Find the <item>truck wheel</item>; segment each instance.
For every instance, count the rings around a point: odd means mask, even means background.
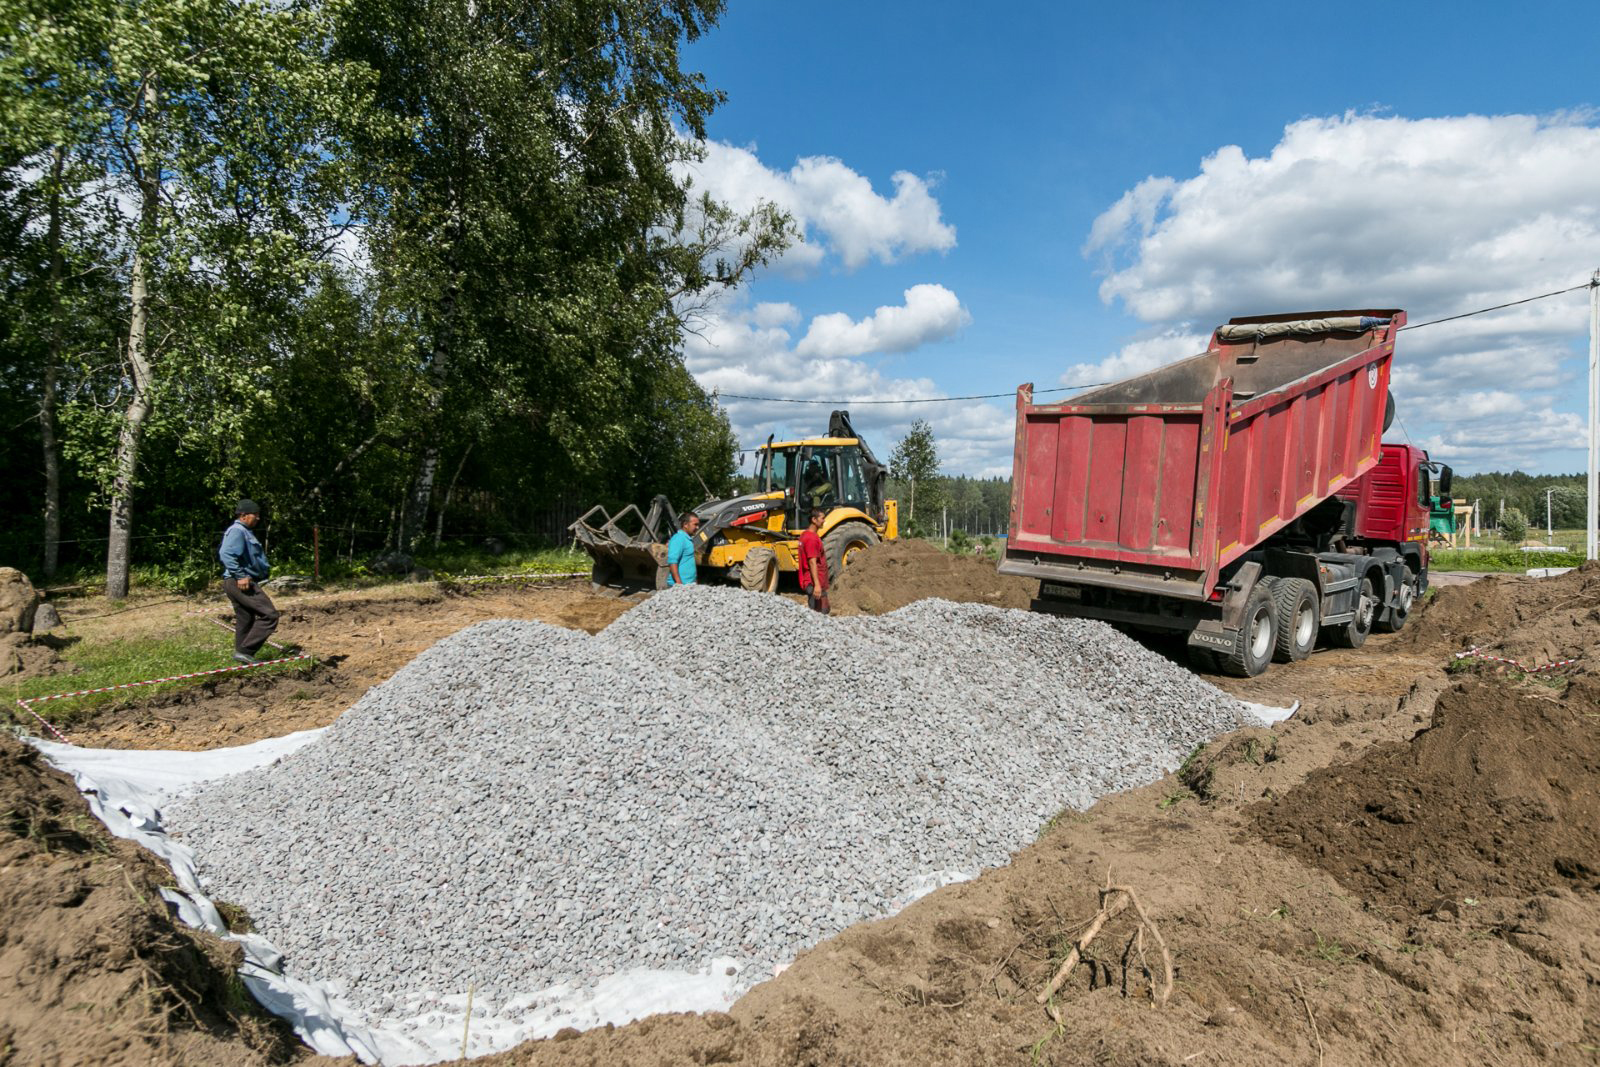
[[[740,566],[740,584],[743,589],[753,592],[775,592],[778,584],[779,568],[774,550],[762,544],[748,550]]]
[[[1400,631],[1404,626],[1414,606],[1417,582],[1416,575],[1410,566],[1403,567],[1402,581],[1397,594],[1397,602],[1376,625],[1380,632],[1392,633]]]
[[[1281,578],[1272,583],[1272,593],[1276,617],[1277,631],[1274,659],[1279,662],[1296,662],[1306,659],[1314,649],[1318,635],[1320,618],[1319,600],[1314,583],[1300,578]]]
[[[1263,581],[1253,589],[1247,602],[1241,629],[1233,635],[1233,648],[1220,657],[1225,672],[1240,677],[1254,677],[1264,672],[1270,664],[1277,641],[1277,616],[1270,587]]]
[[[1333,628],[1330,635],[1332,643],[1347,648],[1359,648],[1364,644],[1372,629],[1378,606],[1378,600],[1370,573],[1364,576],[1359,584],[1355,616],[1350,622]]]
[[[1188,646],[1187,655],[1191,670],[1197,674],[1208,674],[1213,675],[1221,673],[1216,654],[1210,649],[1197,646]]]
[[[861,522],[845,522],[836,527],[823,538],[824,553],[827,563],[829,584],[837,581],[859,551],[877,545],[880,540],[875,530]]]

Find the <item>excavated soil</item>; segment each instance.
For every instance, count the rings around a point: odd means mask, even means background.
[[[1037,581],[998,576],[995,563],[975,556],[951,554],[924,540],[908,540],[882,544],[856,555],[830,591],[830,606],[835,614],[882,614],[927,597],[939,597],[954,601],[983,603],[998,607],[1027,610],[1038,589]]]
[[[1600,568],[1547,580],[1494,579],[1437,592],[1400,635],[1373,637],[1364,649],[1329,651],[1250,680],[1217,679],[1232,692],[1261,703],[1302,703],[1295,717],[1272,728],[1240,731],[1211,743],[1165,781],[1057,818],[1007,866],[931,894],[892,919],[857,926],[825,942],[721,1013],[664,1016],[524,1045],[484,1064],[1179,1064],[1595,1064],[1600,1046],[1600,891],[1595,870],[1600,819],[1600,673],[1591,675]],[[1032,583],[1008,586],[987,565],[904,544],[868,553],[836,589],[835,610],[884,611],[923,594],[1025,607]],[[1176,982],[1164,1006],[1151,993],[1165,984],[1157,942],[1126,912],[1107,923],[1058,994],[1059,1026],[1034,999],[1096,913],[1107,882],[1133,888],[1172,955]],[[447,599],[413,608],[339,609],[317,624],[323,644],[363,648],[385,611],[411,618],[408,642],[451,623]],[[505,615],[616,616],[627,603],[574,588],[547,602],[514,593]],[[1485,660],[1454,664],[1452,653],[1473,646],[1530,663],[1577,657],[1578,663],[1537,677]],[[56,955],[0,956],[0,976],[61,970]],[[46,871],[83,860],[59,850],[38,861]],[[282,690],[259,696],[270,717],[290,695]],[[60,999],[37,1015],[77,1022]],[[224,1038],[246,1063],[251,1049],[239,1035]],[[15,997],[6,997],[0,1020],[14,1028]],[[46,931],[72,921],[52,913]]]
[[[0,733],[0,1017],[0,1064],[107,1064],[242,1065],[335,1063],[310,1053],[287,1027],[258,1007],[235,976],[243,955],[238,947],[174,921],[158,892],[171,873],[141,848],[111,836],[90,814],[69,778],[45,766],[34,749]]]
[[[1315,771],[1301,788],[1254,813],[1252,829],[1365,897],[1409,916],[1430,909],[1460,909],[1460,899],[1528,895],[1565,887],[1586,894],[1600,890],[1600,708],[1595,680],[1585,676],[1560,697],[1546,686],[1492,679],[1464,679],[1438,698],[1431,725],[1408,741],[1377,746],[1355,764]]]
[[[1476,646],[1496,655],[1517,660],[1532,668],[1556,661],[1581,657],[1600,643],[1600,560],[1555,578],[1536,579],[1518,575],[1490,575],[1470,584],[1439,589],[1426,606],[1427,625],[1403,631],[1404,643],[1413,648],[1440,647],[1459,653]]]

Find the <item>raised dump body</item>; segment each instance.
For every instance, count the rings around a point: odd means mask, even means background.
[[[1380,462],[1383,434],[1392,415],[1389,384],[1396,334],[1406,321],[1402,310],[1317,312],[1236,318],[1215,331],[1205,353],[1059,403],[1034,404],[1031,384],[1018,389],[1012,510],[1001,573],[1042,579],[1039,608],[1152,628],[1191,631],[1191,644],[1233,653],[1245,601],[1263,578],[1269,595],[1280,577],[1308,581],[1323,595],[1318,626],[1332,626],[1367,611],[1367,624],[1389,618],[1387,607],[1406,580],[1398,544],[1363,537],[1364,517],[1335,498]],[[1375,603],[1363,605],[1358,598],[1371,552],[1392,547],[1393,574],[1373,573]],[[1318,556],[1353,552],[1366,560],[1350,574],[1334,574],[1342,564]],[[1426,558],[1412,558],[1413,595]],[[1269,561],[1268,550],[1300,557]]]
[[[1405,313],[1385,310],[1236,318],[1216,330],[1205,353],[1056,404],[1033,404],[1030,385],[1018,390],[1013,502],[1003,572],[1042,578],[1059,577],[1194,599],[1209,598],[1223,568],[1378,463],[1395,335]]]

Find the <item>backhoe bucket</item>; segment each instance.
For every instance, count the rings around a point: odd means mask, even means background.
[[[649,513],[643,513],[634,505],[629,505],[613,516],[600,505],[593,507],[569,527],[576,541],[593,559],[592,581],[598,585],[618,587],[638,586],[656,588],[659,569],[665,566],[666,543],[678,526],[677,514],[666,497],[658,495],[652,502]]]

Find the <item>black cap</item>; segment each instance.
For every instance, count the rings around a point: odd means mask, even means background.
[[[261,510],[258,504],[254,501],[247,498],[238,500],[235,511],[236,516],[247,514],[260,514]]]

